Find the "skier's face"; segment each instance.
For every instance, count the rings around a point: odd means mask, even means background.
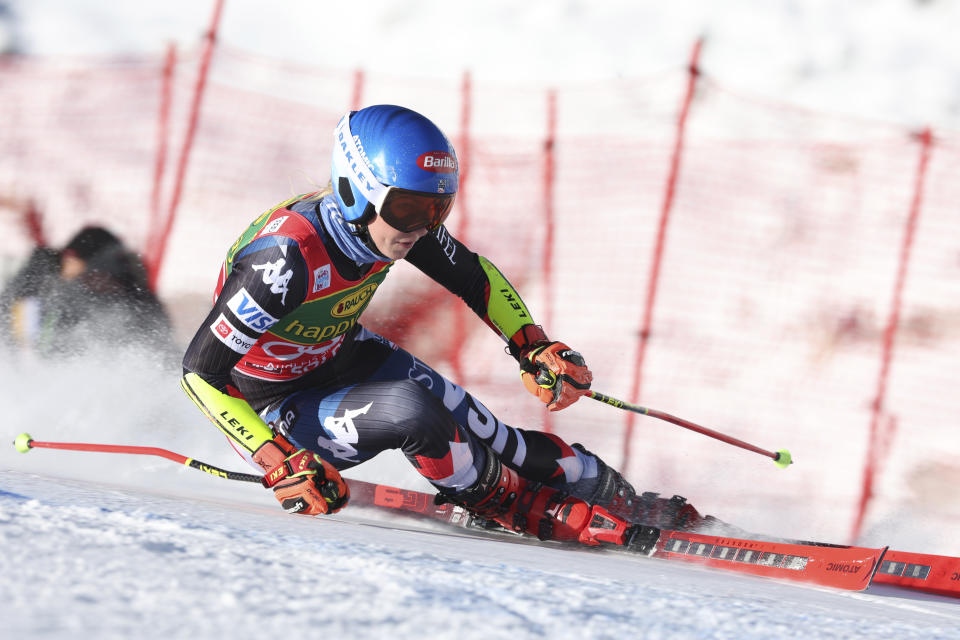
[[[418,240],[428,233],[426,227],[407,232],[399,231],[384,221],[382,217],[378,216],[367,226],[370,237],[381,254],[393,260],[403,259]]]

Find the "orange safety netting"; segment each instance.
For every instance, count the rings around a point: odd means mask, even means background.
[[[503,86],[469,76],[447,81],[305,67],[218,48],[203,88],[192,145],[184,147],[198,86],[199,54],[124,60],[6,60],[0,68],[0,193],[5,231],[0,242],[0,270],[9,275],[37,235],[22,223],[19,202],[35,201],[48,241],[58,246],[86,222],[103,222],[161,266],[157,285],[185,341],[205,314],[224,252],[251,219],[277,202],[327,184],[332,130],[342,113],[360,103],[395,102],[421,111],[438,123],[457,145],[466,179],[448,227],[510,277],[548,333],[585,354],[600,392],[661,409],[770,449],[789,447],[797,463],[788,471],[775,471],[768,460],[647,418],[637,418],[588,400],[550,418],[549,428],[572,441],[582,441],[616,465],[628,458],[626,474],[639,488],[682,493],[707,510],[746,527],[772,528],[754,514],[776,511],[784,530],[811,528],[811,502],[831,504],[831,519],[815,525],[834,538],[919,509],[957,517],[960,503],[938,489],[941,479],[960,472],[949,444],[960,405],[952,380],[960,354],[960,182],[960,135],[946,131],[916,132],[892,125],[814,113],[735,91],[716,79],[681,68],[655,77],[572,86]],[[495,336],[438,286],[400,264],[364,320],[466,386],[510,425],[540,427],[545,420]],[[157,243],[170,213],[176,213],[163,252]],[[184,157],[178,206],[170,201]],[[681,139],[677,120],[686,103]]]

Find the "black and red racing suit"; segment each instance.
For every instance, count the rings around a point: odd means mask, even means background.
[[[360,463],[386,449],[399,448],[423,476],[442,489],[457,491],[473,484],[488,449],[528,479],[565,484],[596,473],[596,461],[553,435],[507,426],[467,392],[392,342],[362,327],[360,316],[384,281],[393,263],[386,260],[360,264],[341,250],[327,226],[337,223],[324,213],[336,205],[329,191],[291,199],[259,216],[229,250],[218,281],[214,305],[192,340],[184,356],[184,389],[242,454],[250,454],[277,430],[300,446],[313,450],[341,470]],[[460,298],[507,342],[534,321],[510,282],[486,259],[471,251],[442,226],[418,240],[405,259]]]

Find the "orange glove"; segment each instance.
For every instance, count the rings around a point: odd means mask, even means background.
[[[525,387],[547,405],[548,411],[558,411],[572,404],[589,390],[593,375],[587,367],[582,355],[561,342],[540,342],[521,352],[520,366]]]
[[[276,498],[287,512],[308,515],[317,515],[336,512],[344,507],[349,499],[349,488],[336,469],[318,455],[305,449],[296,449],[289,441],[278,435],[274,439],[264,442],[253,455],[253,460],[267,471],[262,482],[265,487],[273,488]]]

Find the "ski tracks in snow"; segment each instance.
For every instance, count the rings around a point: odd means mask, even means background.
[[[116,487],[87,481],[0,470],[0,617],[10,638],[176,638],[201,636],[255,638],[296,628],[333,638],[615,638],[960,638],[960,603],[942,598],[909,599],[889,592],[844,593],[714,572],[702,568],[601,552],[559,549],[414,528],[410,521],[364,520],[377,514],[359,508],[334,517],[308,518],[291,516],[268,504],[185,498],[154,489]]]

